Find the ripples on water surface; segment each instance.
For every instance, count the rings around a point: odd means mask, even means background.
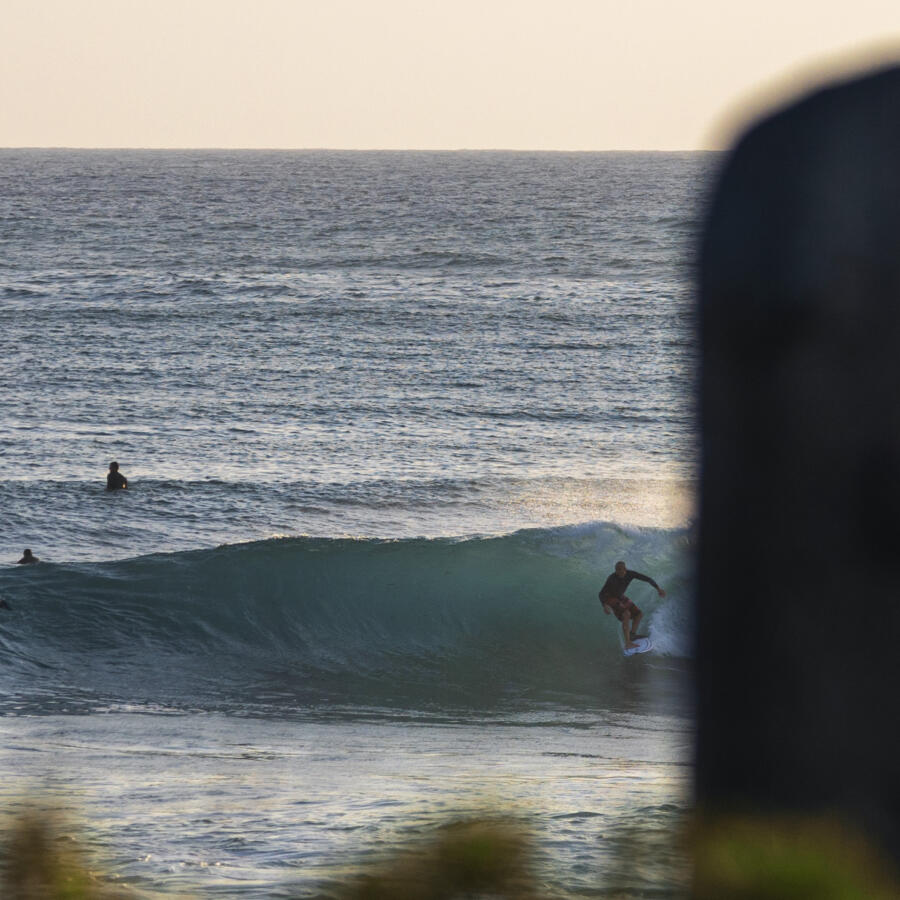
[[[557,894],[590,895],[612,863],[612,833],[636,823],[670,830],[686,804],[690,722],[684,687],[691,603],[690,526],[696,443],[691,396],[695,348],[689,262],[711,155],[669,154],[0,151],[0,389],[6,400],[0,432],[0,550],[11,563],[27,545],[45,560],[37,570],[0,569],[0,591],[14,608],[0,623],[7,690],[3,705],[3,796],[12,804],[20,786],[60,788],[107,850],[115,875],[147,889],[267,897],[294,883],[301,896],[353,855],[393,847],[446,816],[488,803],[521,811],[534,820],[545,879]],[[621,555],[669,588],[667,602],[635,589],[661,651],[654,657],[622,661],[611,622],[595,606],[597,585]],[[132,484],[127,495],[102,491],[106,465],[115,457]],[[631,891],[672,889],[657,871],[632,869]]]
[[[146,481],[153,500],[112,525],[125,533],[147,522],[148,534],[128,537],[126,552],[183,548],[196,527],[206,543],[283,533],[397,535],[470,533],[615,516],[616,497],[647,497],[633,521],[654,525],[667,511],[655,484],[646,491],[640,481],[663,478],[677,488],[693,474],[692,374],[693,334],[687,267],[706,155],[632,154],[148,153],[3,151],[0,211],[4,224],[2,329],[6,363],[0,387],[12,403],[3,422],[0,486],[15,525],[3,543],[14,553],[25,540],[57,558],[109,556],[116,537],[99,535],[109,508],[87,498],[115,457],[136,486]],[[582,479],[588,501],[570,512],[546,516],[519,503],[529,484],[547,500],[561,479]],[[444,529],[432,510],[471,492],[462,511],[451,509]],[[79,535],[72,523],[83,516],[91,533]],[[638,488],[621,490],[620,478],[638,479]],[[171,512],[167,523],[156,520],[160,503]]]

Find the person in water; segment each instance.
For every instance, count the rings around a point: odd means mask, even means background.
[[[39,562],[39,557],[34,556],[31,549],[26,548],[23,552],[23,556],[18,562],[17,564],[31,564]]]
[[[606,615],[612,612],[622,624],[626,650],[636,647],[635,640],[643,613],[625,594],[629,584],[635,579],[649,583],[656,589],[660,597],[664,598],[666,594],[652,578],[637,572],[628,570],[624,561],[620,561],[615,564],[615,570],[607,579],[599,594]]]
[[[107,475],[107,484],[106,489],[109,491],[125,489],[128,487],[127,480],[119,471],[119,464],[114,461],[109,464],[109,471]]]

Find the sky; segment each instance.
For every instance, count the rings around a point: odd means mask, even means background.
[[[687,150],[720,148],[740,125],[771,105],[839,72],[886,60],[900,61],[900,0],[347,0],[2,0],[0,7],[0,147],[83,147],[618,150]]]

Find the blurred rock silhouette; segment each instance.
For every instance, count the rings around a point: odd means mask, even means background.
[[[897,742],[897,693],[900,677],[895,639],[900,633],[900,105],[900,68],[892,68],[822,90],[759,123],[744,136],[726,161],[709,212],[701,253],[700,314],[702,337],[701,407],[703,454],[698,617],[698,739],[696,785],[698,803],[705,809],[832,813],[861,827],[891,857],[900,859],[900,766]]]

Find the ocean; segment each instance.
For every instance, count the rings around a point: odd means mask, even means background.
[[[36,801],[64,811],[108,878],[150,896],[312,897],[455,818],[512,815],[533,833],[537,877],[545,896],[679,896],[685,885],[677,852],[661,847],[621,860],[622,834],[672,835],[691,806],[691,620],[697,437],[694,396],[697,354],[691,263],[716,154],[437,152],[0,150],[0,390],[0,595],[10,607],[0,612],[0,796],[8,814]],[[667,597],[636,581],[629,594],[643,610],[655,651],[625,659],[616,620],[604,615],[596,594],[617,559],[657,580]],[[109,461],[118,460],[129,490],[105,492]],[[15,565],[26,546],[41,562]]]

